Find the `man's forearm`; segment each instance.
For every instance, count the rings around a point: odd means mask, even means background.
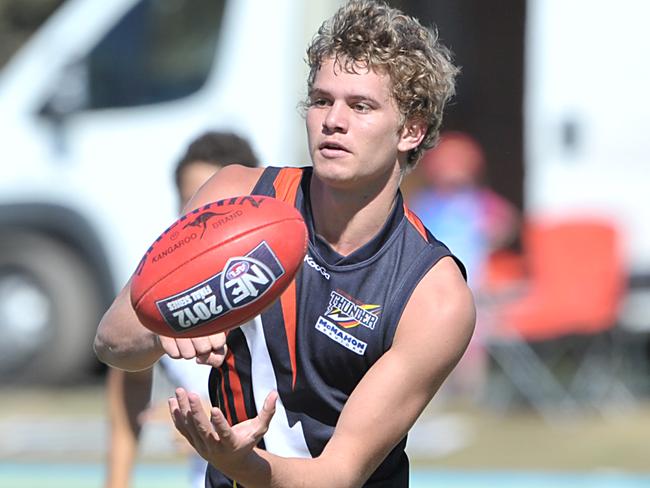
[[[114,341],[99,332],[95,338],[94,349],[99,360],[111,366],[128,371],[139,371],[151,367],[161,356],[164,352],[156,335],[152,333],[140,336],[132,336],[130,340],[126,340]]]
[[[363,485],[363,480],[355,480],[343,464],[339,464],[335,467],[330,465],[322,458],[287,458],[275,455],[261,449],[255,448],[247,457],[244,463],[240,466],[215,466],[225,474],[245,486],[252,488],[350,488]]]
[[[164,352],[158,336],[141,325],[130,304],[127,291],[124,289],[100,321],[94,343],[94,349],[97,356],[102,362],[117,368],[132,371],[137,371],[150,367],[159,359]]]

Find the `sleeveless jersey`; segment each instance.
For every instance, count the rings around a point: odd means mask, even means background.
[[[308,189],[313,169],[267,167],[254,188],[253,194],[270,196],[291,203],[300,211],[309,229],[309,245],[302,269],[280,299],[253,321],[229,332],[227,337],[228,353],[222,367],[212,370],[209,385],[213,405],[220,407],[231,425],[256,416],[269,392],[275,388],[279,394],[275,414],[260,447],[278,455],[292,457],[314,457],[319,455],[330,438],[348,397],[367,371],[391,345],[399,319],[414,288],[431,267],[444,256],[452,256],[449,250],[429,233],[418,219],[404,204],[400,193],[390,216],[380,232],[369,242],[348,256],[339,255],[315,235]],[[408,487],[408,460],[404,450],[406,442],[405,437],[373,474],[365,487]],[[238,486],[210,465],[207,472],[206,486],[212,488]]]

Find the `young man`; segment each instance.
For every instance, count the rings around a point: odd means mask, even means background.
[[[210,390],[214,407],[208,420],[198,396],[179,388],[169,404],[175,425],[209,463],[206,486],[287,487],[407,486],[409,474],[405,448],[406,434],[465,351],[474,327],[474,305],[461,267],[446,247],[434,239],[403,203],[398,187],[402,177],[436,140],[445,103],[453,93],[456,69],[432,32],[398,11],[371,1],[351,1],[323,24],[307,52],[310,69],[306,107],[306,123],[313,168],[253,169],[231,166],[209,181],[190,202],[188,209],[222,198],[248,193],[269,195],[293,203],[306,219],[310,234],[308,256],[293,286],[252,324],[229,331],[225,355],[223,335],[180,341],[155,336],[138,324],[128,300],[128,284],[100,324],[95,345],[100,359],[127,369],[146,367],[164,353],[174,356],[193,357],[218,367],[211,375]]]
[[[109,444],[105,486],[109,488],[125,488],[131,485],[131,479],[143,417],[149,407],[154,373],[152,368],[134,372],[128,372],[110,367],[107,374],[107,397],[109,421]],[[208,131],[192,140],[177,164],[174,177],[181,210],[185,206],[197,190],[213,175],[221,169],[236,162],[252,168],[258,166],[258,160],[249,142],[236,134],[225,132]],[[160,368],[171,384],[200,393],[202,398],[208,398],[207,388],[210,368],[205,365],[198,365],[193,360],[177,360],[165,355],[161,359]],[[205,461],[197,454],[190,457],[190,486],[204,488],[205,468]]]

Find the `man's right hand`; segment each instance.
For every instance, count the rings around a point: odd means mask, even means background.
[[[225,333],[219,333],[208,336],[191,338],[175,338],[159,336],[159,340],[162,347],[166,354],[175,359],[190,359],[195,358],[197,363],[204,364],[214,367],[220,367],[224,360],[227,350]]]

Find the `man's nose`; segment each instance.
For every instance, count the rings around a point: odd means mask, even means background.
[[[323,128],[328,132],[346,132],[348,128],[348,120],[347,107],[344,103],[334,102],[329,108],[323,122]]]

